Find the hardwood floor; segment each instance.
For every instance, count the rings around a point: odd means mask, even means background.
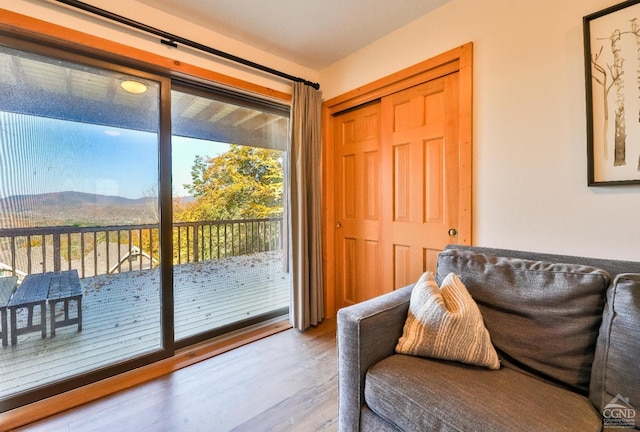
[[[206,431],[337,431],[337,352],[335,340],[335,318],[305,332],[290,329],[232,350],[153,380],[18,429],[17,431]]]

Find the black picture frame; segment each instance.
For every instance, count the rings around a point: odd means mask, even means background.
[[[640,0],[629,0],[584,17],[583,22],[586,94],[587,124],[588,186],[608,186],[640,184]]]

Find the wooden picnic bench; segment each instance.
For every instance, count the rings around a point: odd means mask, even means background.
[[[42,337],[46,338],[47,316],[46,304],[49,303],[51,337],[55,337],[55,329],[60,327],[74,324],[78,324],[78,331],[82,330],[82,292],[77,270],[66,271],[27,275],[12,295],[7,305],[10,314],[11,328],[11,344],[16,345],[17,337],[22,334],[37,331],[42,331]],[[17,311],[22,308],[27,308],[27,324],[23,327],[18,328]],[[59,302],[63,303],[64,317],[60,320],[56,320],[56,306]],[[40,306],[40,322],[34,323],[34,310],[36,306]],[[70,306],[71,301],[76,301],[77,313],[75,317],[71,317]],[[5,333],[3,328],[3,338]]]
[[[27,275],[18,287],[7,305],[10,313],[11,329],[11,345],[17,344],[17,337],[22,334],[37,331],[42,331],[42,338],[46,338],[46,302],[52,273]],[[18,329],[17,316],[17,311],[22,308],[26,308],[28,313],[26,326]],[[40,306],[40,318],[39,323],[34,324],[34,307]]]
[[[77,270],[72,270],[55,273],[50,282],[48,295],[49,311],[51,323],[51,337],[54,337],[56,328],[74,324],[78,324],[78,331],[82,331],[82,290]],[[64,317],[62,320],[56,321],[55,305],[59,302],[63,302]],[[75,318],[70,318],[69,307],[71,301],[76,301],[77,313]]]
[[[0,278],[0,328],[3,347],[8,345],[8,336],[7,313],[7,306],[17,284],[17,276],[6,277]]]

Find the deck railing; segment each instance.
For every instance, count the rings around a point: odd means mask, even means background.
[[[103,274],[146,269],[156,266],[160,261],[159,244],[159,226],[155,224],[136,225],[85,227],[68,226],[4,229],[0,229],[0,277],[3,272],[21,277],[26,274],[77,269],[81,278]],[[173,223],[173,261],[174,265],[283,249],[283,221],[281,217],[260,219],[190,222]]]

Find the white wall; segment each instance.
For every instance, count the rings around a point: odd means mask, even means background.
[[[615,0],[541,0],[531,1],[509,0],[453,0],[438,9],[322,71],[320,81],[326,98],[333,97],[470,41],[474,44],[474,244],[480,245],[635,260],[640,260],[640,187],[587,188],[586,128],[582,28],[582,17],[619,2]]]
[[[241,66],[183,46],[176,49],[160,43],[158,38],[94,16],[56,2],[48,2],[41,0],[0,0],[0,8],[5,9],[107,39],[190,64],[198,66],[286,93],[291,93],[291,82]],[[132,0],[88,0],[87,3],[159,29],[252,61],[317,83],[319,76],[319,72],[249,46],[217,33],[212,29],[203,28]]]

